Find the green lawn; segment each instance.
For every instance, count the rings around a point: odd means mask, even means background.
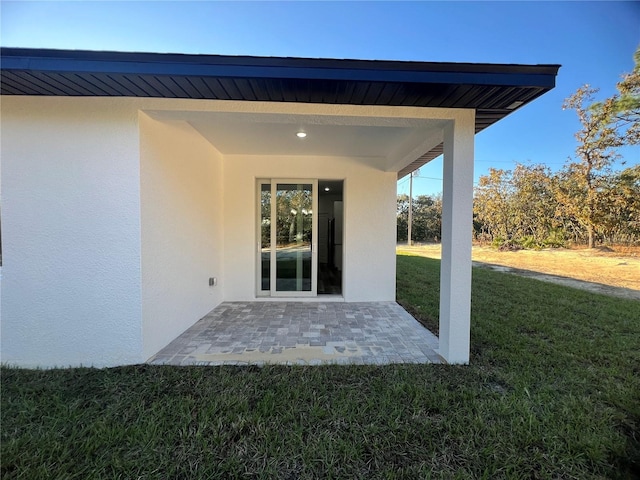
[[[2,368],[1,429],[1,478],[121,479],[229,478],[302,479],[313,478],[410,479],[415,478],[638,479],[640,472],[640,303],[616,299],[482,269],[474,269],[471,366],[426,365],[291,367],[186,367],[138,366],[109,369],[73,369],[42,371]],[[398,257],[398,299],[427,323],[437,317],[439,261],[402,255]]]

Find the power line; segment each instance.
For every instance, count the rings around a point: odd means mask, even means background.
[[[525,165],[529,164],[536,165],[564,165],[566,162],[537,162],[527,161],[523,162],[515,160],[511,161],[501,160],[503,161],[497,160],[483,160],[475,159],[474,162],[477,163],[482,163],[487,164],[485,163],[493,164],[498,163],[515,165],[516,163],[518,164]]]
[[[430,177],[418,175],[417,175],[413,177],[416,178],[420,178],[433,180],[437,180],[441,181],[444,179],[435,177]]]
[[[397,183],[398,186],[406,186],[407,183],[409,179],[407,176],[406,178],[405,178]]]

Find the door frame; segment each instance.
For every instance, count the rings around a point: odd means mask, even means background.
[[[281,298],[312,297],[317,297],[318,241],[318,179],[284,178],[260,178],[256,181],[257,203],[256,218],[255,222],[256,226],[257,256],[255,275],[256,279],[256,297],[277,297]],[[311,291],[277,291],[276,270],[276,224],[273,220],[276,216],[276,193],[278,184],[312,184],[312,228],[311,251]],[[269,252],[270,266],[269,270],[270,276],[270,290],[262,290],[262,257],[261,224],[262,220],[261,197],[262,185],[270,185],[270,243]]]

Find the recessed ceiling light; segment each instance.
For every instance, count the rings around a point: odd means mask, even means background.
[[[330,187],[325,187],[324,190],[326,192],[330,191]]]
[[[525,103],[522,101],[514,101],[514,102],[507,106],[506,108],[510,110],[512,110],[519,107],[523,105]]]
[[[299,132],[297,132],[296,135],[298,138],[304,138],[308,135],[305,132],[301,131]]]

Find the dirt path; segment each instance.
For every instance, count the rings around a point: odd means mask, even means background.
[[[632,254],[626,255],[612,251],[553,249],[537,251],[533,250],[508,251],[504,252],[487,247],[474,246],[472,250],[474,265],[501,271],[532,277],[545,281],[553,282],[619,297],[640,300],[640,258]],[[404,245],[398,245],[398,252],[407,252],[431,258],[440,258],[440,245],[429,245],[408,247]]]

